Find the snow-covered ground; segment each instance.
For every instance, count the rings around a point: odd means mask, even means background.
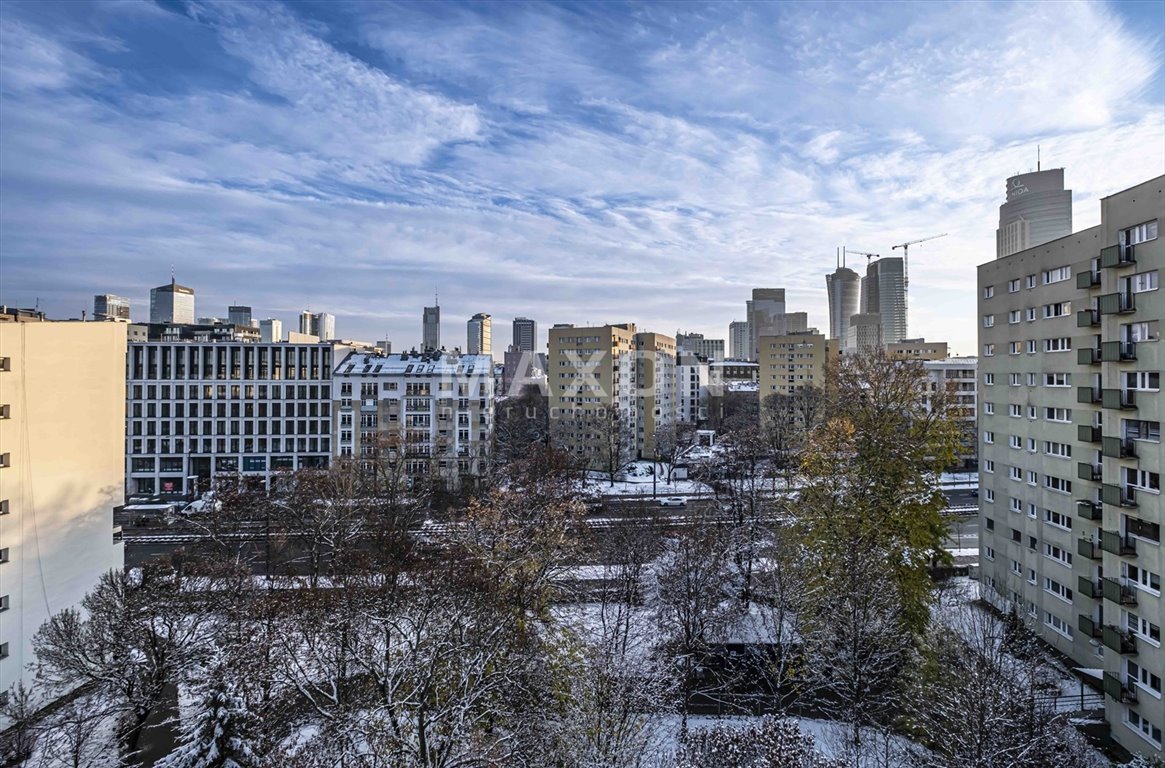
[[[639,461],[631,463],[617,478],[613,486],[605,473],[593,471],[589,472],[585,487],[586,493],[597,495],[640,495],[653,493],[653,485],[652,462]],[[667,484],[667,464],[656,464],[657,472],[654,489],[657,496],[680,496],[704,493],[712,491],[707,485],[693,480],[677,479]]]

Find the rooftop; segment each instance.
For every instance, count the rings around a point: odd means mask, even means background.
[[[429,376],[438,375],[454,376],[481,375],[493,375],[493,358],[489,355],[458,355],[453,353],[437,351],[417,352],[411,351],[386,355],[353,352],[336,367],[336,375],[374,376],[405,375]]]

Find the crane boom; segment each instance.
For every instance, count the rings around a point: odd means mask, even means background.
[[[947,232],[910,241],[900,244],[892,246],[893,251],[900,248],[904,251],[903,259],[904,265],[904,326],[904,336],[908,336],[908,290],[909,286],[908,265],[908,258],[909,246],[925,242],[947,236]]]

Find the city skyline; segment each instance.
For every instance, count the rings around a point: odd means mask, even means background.
[[[207,309],[245,300],[257,317],[293,319],[304,306],[328,308],[345,337],[419,345],[418,314],[436,283],[452,330],[476,312],[540,320],[539,349],[551,324],[622,322],[724,338],[753,287],[785,286],[789,310],[808,312],[810,327],[829,328],[824,282],[838,245],[890,255],[893,243],[950,232],[911,251],[910,335],[948,340],[961,355],[975,351],[974,269],[991,256],[1006,177],[1035,167],[1038,143],[1044,168],[1064,167],[1077,229],[1097,223],[1098,199],[1165,168],[1159,4],[1045,5],[930,4],[873,9],[817,5],[595,8],[578,6],[428,6],[7,5],[3,20],[4,204],[0,232],[0,302],[76,317],[101,292],[129,296],[136,314],[172,266]],[[1039,38],[1041,44],[1014,51],[1010,40]]]

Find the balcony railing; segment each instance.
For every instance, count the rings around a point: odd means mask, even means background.
[[[1130,586],[1124,584],[1113,578],[1105,577],[1101,579],[1101,585],[1103,596],[1106,600],[1123,605],[1137,605],[1137,600],[1136,590]]]
[[[1079,365],[1098,365],[1101,361],[1101,353],[1099,348],[1092,348],[1085,347],[1077,349],[1077,361]]]
[[[1112,625],[1105,625],[1103,628],[1102,641],[1105,646],[1123,655],[1134,655],[1138,652],[1135,638],[1130,633]]]
[[[1102,585],[1096,581],[1084,576],[1078,576],[1078,592],[1088,597],[1095,599],[1101,597],[1103,593]]]
[[[1136,449],[1134,441],[1113,436],[1102,437],[1102,454],[1107,457],[1116,458],[1136,458]]]
[[[1101,505],[1095,502],[1087,500],[1077,500],[1077,506],[1078,516],[1084,519],[1091,520],[1101,520],[1103,517]]]
[[[1135,294],[1128,292],[1116,292],[1114,293],[1104,294],[1099,297],[1098,304],[1100,315],[1119,314],[1135,312]]]
[[[1102,249],[1100,253],[1101,268],[1112,268],[1136,264],[1133,246],[1128,246],[1114,245]]]
[[[1132,507],[1137,507],[1135,491],[1130,487],[1111,484],[1104,484],[1102,487],[1102,502],[1113,506]]]
[[[1107,389],[1102,389],[1102,406],[1107,409],[1136,409],[1135,394],[1135,390]]]
[[[1102,626],[1096,622],[1089,616],[1078,615],[1078,626],[1080,631],[1087,637],[1098,638],[1102,637]]]
[[[1100,313],[1094,309],[1082,309],[1077,312],[1077,327],[1086,327],[1099,326],[1101,322]]]
[[[1092,404],[1101,402],[1101,388],[1098,386],[1079,386],[1077,389],[1077,402],[1085,404]]]
[[[1103,672],[1103,688],[1106,695],[1120,702],[1133,703],[1137,702],[1137,696],[1133,687],[1122,683],[1118,676],[1109,672]]]
[[[1100,481],[1102,474],[1102,466],[1099,464],[1093,464],[1086,462],[1078,462],[1078,478],[1083,480],[1095,482]]]
[[[1088,539],[1080,538],[1077,542],[1077,553],[1081,556],[1090,559],[1101,559],[1102,555],[1100,548],[1095,543]]]
[[[1101,549],[1110,553],[1123,556],[1135,556],[1136,552],[1135,540],[1128,536],[1115,531],[1101,531]]]
[[[1100,427],[1087,425],[1078,425],[1078,441],[1092,443],[1101,442],[1102,438],[1102,431]],[[1079,388],[1082,390],[1090,388]]]
[[[1099,286],[1101,281],[1101,277],[1099,272],[1095,272],[1091,270],[1082,272],[1078,272],[1076,276],[1076,287],[1079,289],[1087,289]]]

